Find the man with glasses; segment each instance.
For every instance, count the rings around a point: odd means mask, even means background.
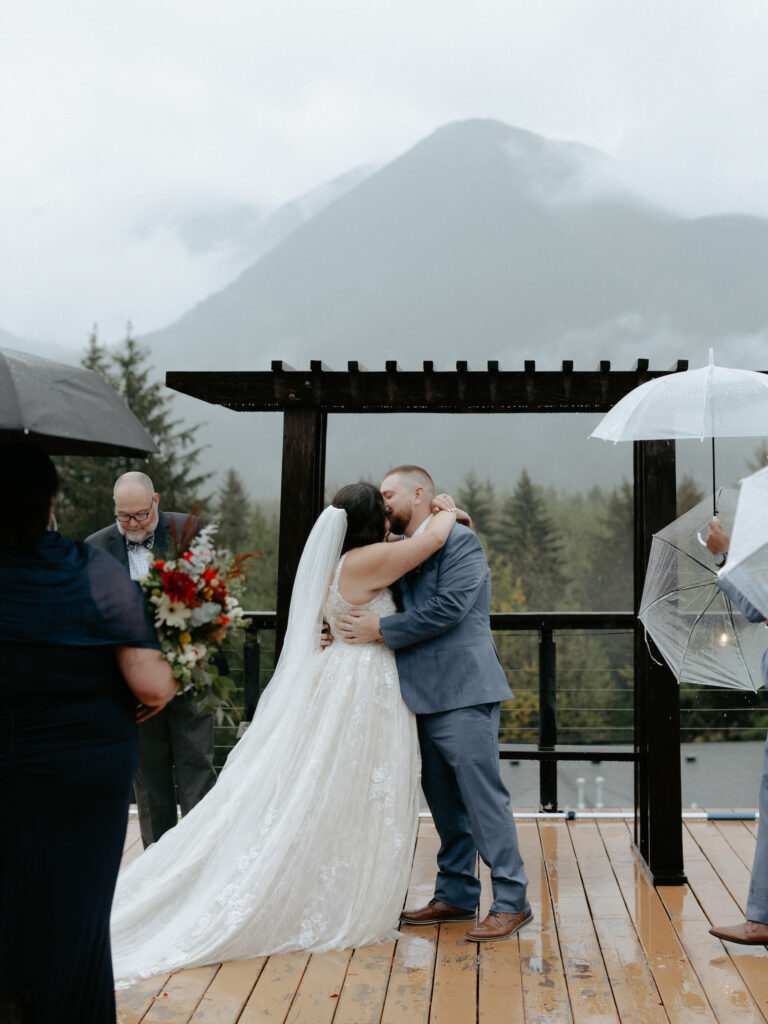
[[[176,824],[178,819],[176,787],[182,814],[186,814],[214,785],[216,777],[213,767],[213,718],[211,714],[199,715],[189,696],[179,693],[166,707],[139,727],[139,764],[134,786],[137,802],[142,840],[145,847],[158,840],[161,835]],[[133,580],[145,575],[152,560],[170,557],[174,555],[174,531],[178,539],[189,526],[193,527],[189,542],[202,525],[199,518],[159,510],[159,497],[150,478],[142,472],[128,472],[119,477],[114,488],[115,523],[87,537],[87,542],[112,554],[129,572]]]

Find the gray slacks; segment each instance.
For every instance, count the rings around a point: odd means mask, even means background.
[[[139,762],[134,787],[137,802],[141,835],[144,847],[156,842],[167,831],[176,825],[178,819],[176,790],[183,815],[189,812],[215,784],[216,776],[213,766],[214,742],[212,714],[199,714],[188,696],[180,695],[169,702],[164,709],[138,727],[139,743]]]
[[[750,883],[746,912],[747,920],[768,924],[768,738],[764,750],[763,769],[760,786],[759,803],[759,818],[757,842]]]
[[[498,755],[499,703],[490,703],[417,717],[422,760],[422,787],[441,841],[438,857],[438,871],[434,894],[437,899],[455,907],[473,910],[478,906],[481,886],[476,874],[476,858],[478,852],[491,871],[493,898],[491,910],[506,913],[520,913],[530,909],[526,894],[528,882],[519,849],[515,823],[509,802],[509,794],[501,779]]]

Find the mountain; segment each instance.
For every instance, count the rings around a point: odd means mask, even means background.
[[[262,256],[298,227],[366,178],[376,170],[375,165],[365,165],[351,170],[282,205],[266,214],[249,205],[238,205],[170,215],[171,226],[190,252],[223,251],[228,253],[230,263],[244,268]]]
[[[21,338],[5,330],[0,327],[0,349],[10,349],[27,353],[67,364],[75,365],[79,363],[80,355],[69,348],[60,346],[50,343],[34,341]]]
[[[145,336],[158,369],[267,369],[274,358],[302,368],[316,358],[337,369],[353,358],[372,368],[394,358],[409,369],[430,358],[439,369],[465,358],[476,369],[497,358],[505,369],[519,368],[527,357],[546,369],[572,358],[577,368],[593,368],[600,358],[627,369],[640,357],[650,358],[652,367],[665,368],[681,357],[702,365],[712,344],[719,364],[766,368],[768,221],[739,215],[689,219],[654,206],[621,185],[607,157],[588,147],[551,140],[490,120],[471,120],[446,125],[390,163],[360,179],[288,233],[230,284],[163,330]],[[567,488],[616,483],[631,474],[631,447],[586,440],[597,418],[586,416],[454,417],[337,417],[329,420],[328,481],[372,478],[396,462],[417,462],[431,466],[441,486],[455,490],[469,469],[507,488],[526,466],[539,483]],[[177,408],[187,420],[207,422],[207,469],[237,468],[254,494],[272,498],[279,493],[281,417],[272,415],[235,413],[180,397]],[[723,484],[741,475],[757,441],[719,442]],[[708,463],[704,445],[678,445],[679,472],[692,471],[705,483]]]
[[[611,180],[610,162],[592,149],[546,139],[493,121],[472,120],[448,125],[366,179],[299,226],[225,288],[164,329],[146,337],[162,366],[180,368],[263,368],[276,358],[304,367],[314,357],[338,368],[349,358],[379,365],[386,359],[398,359],[412,367],[429,358],[441,366],[470,355],[477,365],[496,357],[509,368],[532,356],[550,367],[569,357],[579,365],[618,354],[617,345],[631,343],[628,359],[669,352],[671,343],[685,356],[703,357],[708,343],[729,340],[751,355],[754,340],[768,325],[768,294],[763,281],[768,258],[768,221],[735,215],[689,219],[650,206]]]

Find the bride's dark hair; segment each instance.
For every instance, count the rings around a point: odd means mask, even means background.
[[[342,548],[342,554],[352,549],[369,544],[383,541],[386,531],[386,513],[382,496],[378,488],[369,483],[362,482],[344,486],[336,492],[331,503],[334,507],[344,509],[347,514],[347,529]]]

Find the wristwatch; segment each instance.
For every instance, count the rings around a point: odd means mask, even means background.
[[[721,568],[725,565],[727,558],[728,552],[720,552],[714,556],[714,563],[717,568]]]

